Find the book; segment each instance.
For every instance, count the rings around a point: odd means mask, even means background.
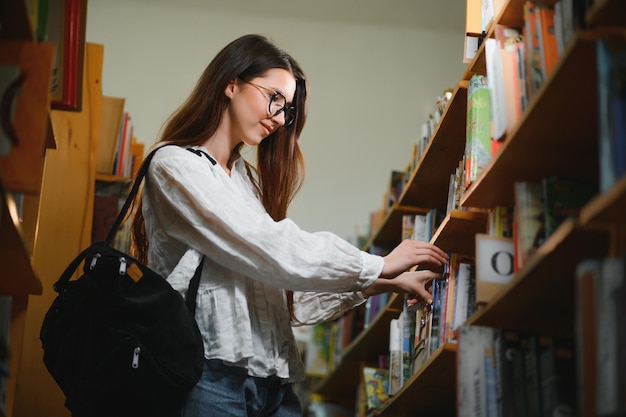
[[[542,197],[544,209],[544,236],[546,241],[564,220],[571,217],[577,217],[582,207],[597,194],[599,188],[594,184],[584,183],[580,181],[552,176],[541,179],[542,189]]]
[[[524,43],[521,29],[500,24],[495,26],[495,38],[498,45],[498,49],[502,67],[502,87],[504,91],[504,103],[506,118],[506,131],[509,132],[513,130],[521,118],[523,112],[527,105],[527,98],[525,84],[524,47]]]
[[[576,381],[576,365],[574,348],[574,344],[572,340],[560,339],[554,339],[549,341],[548,345],[540,355],[539,359],[540,369],[540,390],[542,409],[542,416],[566,415],[573,416],[577,414],[576,393],[577,386]]]
[[[521,345],[521,352],[524,364],[524,379],[526,387],[527,413],[528,417],[542,417],[542,410],[540,380],[540,369],[539,358],[546,347],[548,338],[532,334],[522,336]]]
[[[462,325],[463,325],[469,316],[472,309],[472,304],[475,303],[475,298],[472,299],[472,286],[476,285],[471,282],[476,278],[472,271],[473,267],[472,262],[467,260],[459,262],[456,274],[456,290],[453,323],[453,331],[455,331]]]
[[[325,323],[320,324],[316,324],[311,327],[311,334],[309,339],[306,344],[305,355],[305,371],[308,377],[326,377],[330,371],[330,357],[329,359],[331,332],[330,326]]]
[[[475,74],[469,79],[468,94],[465,159],[465,177],[464,186],[467,188],[478,179],[491,159],[491,147],[492,149],[491,130],[490,91],[487,84],[487,78],[479,74]]]
[[[504,84],[503,64],[501,57],[499,44],[495,38],[489,38],[484,41],[485,47],[485,54],[487,83],[490,93],[491,134],[491,139],[496,142],[502,140],[507,130],[507,123],[506,100]],[[492,156],[496,146],[492,143],[491,150]]]
[[[490,236],[486,234],[479,233],[475,235],[476,247],[476,256],[475,260],[476,268],[476,302],[480,305],[488,304],[498,293],[510,283],[514,276],[514,246],[513,239]]]
[[[422,308],[416,310],[415,333],[415,339],[413,345],[413,373],[418,372],[424,364],[428,358],[427,344],[430,331],[430,312]]]
[[[389,371],[385,369],[370,367],[365,366],[362,371],[364,379],[366,397],[367,401],[367,407],[369,411],[376,410],[386,403],[389,397],[388,393]]]
[[[391,397],[402,387],[402,362],[401,339],[401,330],[399,326],[399,319],[391,319],[389,325],[390,325],[389,334],[389,373],[388,393]]]
[[[621,178],[626,174],[626,47],[621,43],[599,38],[597,42],[598,101],[600,192],[606,192]]]
[[[429,230],[428,223],[428,219],[427,215],[418,214],[414,216],[414,223],[413,221],[414,228],[413,232],[412,239],[427,242],[429,242],[431,238],[431,234]]]
[[[495,372],[493,357],[493,349],[494,329],[490,327],[469,325],[464,325],[459,328],[457,355],[457,417],[476,417],[491,416],[497,409],[495,394],[495,384],[494,380]]]
[[[455,338],[453,330],[454,310],[456,299],[456,285],[457,281],[456,274],[458,266],[461,256],[457,254],[451,253],[449,262],[444,269],[444,278],[447,282],[446,289],[446,293],[444,305],[444,313],[442,323],[442,335],[441,344],[454,340]]]
[[[520,390],[515,384],[515,358],[520,356],[521,348],[521,337],[520,333],[512,330],[504,329],[495,329],[494,334],[494,355],[496,374],[496,395],[498,407],[498,415],[504,417],[523,417],[515,412],[520,407],[515,402],[525,400],[518,394]]]
[[[515,205],[514,210],[515,224],[514,228],[515,262],[515,272],[518,272],[522,266],[535,252],[538,247],[543,243],[545,235],[544,228],[544,211],[541,186],[538,182],[523,181],[515,182],[514,189],[514,193]]]
[[[601,262],[597,259],[585,259],[576,266],[575,275],[575,319],[577,362],[576,366],[578,386],[577,390],[580,394],[576,405],[580,415],[585,416],[596,414],[596,391],[597,387],[596,380],[596,358],[597,354],[596,343],[596,301],[598,297],[596,293],[597,283],[600,279],[601,269]]]
[[[527,0],[524,4],[523,8],[524,28],[525,50],[526,54],[525,58],[527,73],[527,88],[529,101],[535,95],[541,86],[544,80],[543,74],[540,42],[535,11],[535,1],[531,0]]]
[[[596,329],[596,411],[599,416],[607,416],[626,415],[626,352],[624,348],[626,341],[626,271],[625,262],[626,258],[622,255],[601,259],[600,278],[595,281]]]
[[[403,308],[401,314],[401,320],[399,320],[401,335],[401,353],[402,361],[401,386],[407,383],[413,373],[412,364],[413,366],[413,352],[415,336],[416,318],[415,309],[407,307],[407,294],[404,298]]]
[[[100,119],[99,123],[96,159],[96,172],[110,175],[113,171],[113,165],[118,142],[121,123],[124,109],[125,99],[102,95],[101,102]]]
[[[555,30],[555,11],[553,5],[535,0],[535,8],[536,30],[538,41],[542,75],[543,81],[551,74],[559,59],[557,42]]]

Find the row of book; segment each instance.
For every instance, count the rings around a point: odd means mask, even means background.
[[[543,178],[539,181],[519,181],[514,184],[515,207],[511,208],[500,207],[497,212],[500,217],[499,222],[505,226],[495,230],[493,235],[500,237],[511,236],[514,246],[515,272],[519,271],[522,266],[535,252],[556,230],[567,218],[576,218],[582,207],[598,193],[598,187],[594,184],[582,181],[552,176]],[[495,225],[498,221],[495,213],[492,218]]]
[[[363,305],[349,311],[341,317],[333,321],[317,324],[310,327],[310,334],[305,345],[305,356],[304,354],[305,371],[308,377],[320,379],[329,375],[341,360],[344,351],[354,339],[364,328],[364,321],[366,309]]]
[[[560,59],[577,30],[584,27],[584,15],[591,2],[575,0],[561,0],[554,2],[535,0],[526,0],[523,5],[523,25],[518,27],[495,24],[493,38],[484,39],[485,47],[486,75],[476,74],[469,79],[468,94],[464,189],[466,189],[477,180],[493,156],[518,123],[528,105],[557,66]],[[604,176],[613,177],[626,173],[626,156],[624,141],[624,103],[625,99],[623,77],[626,59],[624,50],[607,40],[598,40],[598,71],[600,130],[611,138],[602,157],[605,163],[602,167],[606,171],[612,169],[618,171]],[[621,149],[621,153],[610,152]]]
[[[409,180],[413,172],[417,167],[434,133],[436,126],[443,115],[452,96],[452,89],[446,89],[436,98],[433,111],[421,125],[421,132],[412,148],[412,153],[409,162],[404,170],[392,170],[390,176],[389,185],[383,196],[383,201],[381,209],[372,212],[370,216],[369,233],[370,236],[379,229],[385,216],[389,211],[400,199]]]
[[[557,338],[535,334],[526,334],[511,330],[481,326],[465,325],[459,329],[457,345],[457,416],[462,417],[476,417],[525,416],[538,417],[560,415],[577,416],[576,384],[576,358],[573,340]]]
[[[138,168],[139,163],[143,158],[143,144],[139,143],[134,134],[133,120],[129,112],[124,109],[125,99],[102,95],[96,168],[97,173],[127,178],[131,178]]]
[[[457,416],[462,417],[495,416],[544,416],[563,415],[598,416],[605,417],[626,415],[626,254],[598,259],[586,259],[579,264],[575,273],[575,336],[571,338],[520,332],[514,330],[481,326],[463,325],[459,328],[457,342]]]

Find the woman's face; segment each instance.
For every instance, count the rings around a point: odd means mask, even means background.
[[[285,69],[269,69],[263,76],[255,78],[249,81],[237,80],[228,87],[227,95],[231,98],[229,109],[232,123],[233,139],[240,140],[250,146],[256,146],[266,137],[285,124],[285,111],[280,111],[284,106],[291,107],[296,87],[295,77]]]

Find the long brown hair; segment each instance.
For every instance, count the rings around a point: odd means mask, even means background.
[[[307,90],[303,71],[295,60],[266,37],[259,35],[245,35],[233,41],[223,48],[207,66],[189,97],[168,119],[162,131],[159,142],[177,143],[181,146],[191,146],[203,143],[216,132],[224,112],[229,104],[229,99],[224,93],[227,86],[232,80],[240,79],[247,81],[265,74],[268,70],[276,68],[288,70],[296,80],[296,89],[292,104],[296,109],[295,121],[289,126],[280,128],[263,140],[257,148],[257,161],[256,168],[246,162],[248,173],[258,190],[263,205],[272,218],[277,221],[284,219],[287,215],[288,206],[301,186],[304,178],[304,161],[298,141],[306,120]],[[146,234],[140,196],[138,196],[133,219],[131,235],[132,252],[140,261],[147,263],[148,242]],[[243,142],[233,150],[232,160],[239,156]],[[290,311],[292,303],[292,293],[288,292]]]

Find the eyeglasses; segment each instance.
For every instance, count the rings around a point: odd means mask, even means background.
[[[282,93],[275,91],[246,80],[242,80],[258,89],[259,91],[267,93],[270,99],[268,109],[269,114],[273,117],[278,115],[282,112],[284,115],[284,127],[291,125],[295,119],[296,109],[292,106],[287,107],[287,100]]]

